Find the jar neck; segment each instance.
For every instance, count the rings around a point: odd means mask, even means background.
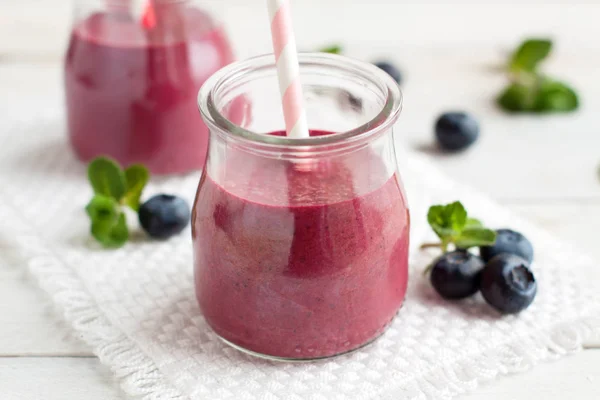
[[[265,156],[294,159],[312,158],[356,151],[382,136],[392,132],[392,125],[397,121],[401,108],[401,95],[398,85],[386,74],[373,65],[336,55],[317,53],[300,54],[300,75],[309,114],[309,124],[312,129],[334,132],[332,134],[302,138],[268,135],[269,132],[281,130],[268,124],[257,128],[254,122],[265,115],[237,118],[231,111],[231,104],[245,102],[246,108],[261,108],[261,102],[270,100],[275,104],[272,109],[267,108],[265,112],[267,118],[275,119],[274,113],[279,112],[276,65],[272,55],[261,56],[233,64],[214,74],[201,88],[198,98],[199,107],[203,118],[210,130],[212,137],[249,152]],[[340,99],[339,94],[361,100],[361,112],[349,113],[347,119],[343,113],[334,116],[338,111],[329,104]],[[320,109],[330,107],[331,117],[312,118],[311,112],[318,114]],[[345,120],[355,118],[354,127]],[[332,100],[322,93],[334,93]],[[272,99],[264,92],[273,92]],[[339,124],[331,123],[338,116]],[[311,102],[315,103],[313,112],[310,106]],[[321,107],[317,101],[324,103]],[[274,87],[269,91],[268,86]]]
[[[189,4],[193,4],[196,0],[147,0],[143,1],[139,0],[75,0],[75,9],[94,10],[106,10],[116,12],[125,12],[129,11],[142,12],[149,6],[159,9],[171,6],[184,6]]]

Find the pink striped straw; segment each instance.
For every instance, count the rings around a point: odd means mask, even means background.
[[[303,102],[302,90],[299,73],[299,65],[295,39],[293,30],[289,0],[267,0],[271,26],[272,39],[278,74],[279,84],[287,135],[294,138],[301,138],[310,137]]]

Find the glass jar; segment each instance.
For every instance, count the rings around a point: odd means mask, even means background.
[[[276,359],[316,359],[344,353],[363,346],[381,335],[393,319],[404,299],[408,276],[409,216],[406,199],[397,169],[392,126],[400,114],[401,95],[397,84],[387,75],[372,65],[335,55],[307,54],[300,57],[300,71],[311,138],[286,138],[273,56],[264,56],[233,64],[215,74],[203,86],[199,94],[199,108],[211,134],[207,162],[197,192],[192,219],[196,293],[203,315],[216,334],[230,345],[255,355]]]
[[[142,162],[155,174],[179,173],[202,168],[205,160],[208,140],[208,129],[198,114],[195,99],[200,87],[210,75],[233,60],[233,54],[223,28],[203,8],[188,0],[146,0],[144,8],[138,10],[141,0],[76,0],[74,24],[65,60],[65,85],[69,135],[72,146],[79,158],[86,161],[100,155],[109,155],[124,165]]]

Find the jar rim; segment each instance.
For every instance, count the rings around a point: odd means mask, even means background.
[[[132,7],[131,6],[131,1],[129,0],[97,0],[97,2],[102,2],[107,3],[111,5],[122,5],[127,7],[128,8]],[[159,5],[157,6],[175,3],[181,3],[190,2],[190,0],[153,0],[153,5]]]
[[[213,74],[202,86],[198,94],[197,100],[199,109],[204,121],[209,127],[211,131],[216,130],[226,136],[248,142],[269,146],[281,146],[294,148],[307,146],[316,147],[352,142],[374,136],[389,129],[397,120],[402,108],[402,94],[398,85],[388,74],[372,64],[339,55],[324,53],[300,53],[299,57],[301,77],[303,66],[326,66],[352,72],[376,85],[385,92],[385,102],[379,112],[370,120],[354,129],[321,136],[313,136],[306,138],[293,138],[282,136],[267,135],[249,130],[235,124],[220,113],[216,106],[214,97],[217,91],[230,80],[241,75],[266,69],[276,70],[274,54],[259,55],[245,60],[232,63]]]

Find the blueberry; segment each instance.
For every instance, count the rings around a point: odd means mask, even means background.
[[[468,297],[476,293],[479,289],[480,274],[484,266],[483,261],[478,257],[465,251],[456,251],[444,254],[434,261],[433,267],[431,271],[430,280],[432,285],[441,296],[447,299],[460,299]]]
[[[483,260],[487,262],[497,255],[503,253],[513,254],[523,258],[530,264],[533,260],[533,247],[530,241],[520,233],[509,229],[500,229],[496,231],[497,233],[496,243],[492,246],[480,247],[480,254]]]
[[[393,65],[392,63],[385,61],[378,61],[380,62],[376,62],[373,64],[387,73],[399,84],[402,82],[402,75],[398,68]]]
[[[487,263],[481,275],[481,292],[486,301],[493,307],[502,313],[508,314],[517,313],[527,308],[534,300],[537,290],[537,284],[533,274],[529,268],[527,260],[512,254],[503,253],[496,256]]]
[[[435,135],[440,146],[444,149],[450,151],[457,151],[464,150],[475,142],[479,135],[479,123],[471,116],[463,112],[449,112],[441,115],[437,120],[435,126]]]
[[[143,228],[151,237],[159,239],[166,239],[181,232],[187,225],[190,219],[190,208],[184,199],[171,195],[161,194],[152,197],[141,206],[138,213],[140,223]]]

